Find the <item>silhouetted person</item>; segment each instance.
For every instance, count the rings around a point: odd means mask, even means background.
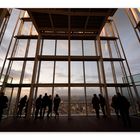
[[[38,114],[41,108],[42,102],[42,95],[38,95],[40,96],[36,99],[35,106],[36,107],[35,114],[35,119],[39,118],[38,117]]]
[[[28,104],[29,100],[27,100],[25,107],[25,119],[27,115]]]
[[[48,102],[49,98],[47,94],[46,92],[42,99],[41,113],[40,113],[42,118],[44,118],[45,113],[46,109],[47,105],[48,107]],[[43,114],[42,115],[42,113],[43,113]]]
[[[118,105],[117,98],[118,100],[117,95],[115,95],[112,97],[112,101],[111,105],[114,109],[115,112],[118,119],[120,118]]]
[[[48,111],[47,116],[49,119],[51,112],[52,114],[52,97],[53,96],[49,95],[48,102]]]
[[[27,99],[27,95],[26,95],[20,99],[18,107],[17,117],[20,117],[21,118],[23,108],[25,107]]]
[[[106,101],[104,97],[100,94],[99,95],[100,106],[104,117],[106,117],[105,109],[106,103]]]
[[[130,104],[126,97],[122,96],[118,91],[117,96],[117,102],[119,111],[122,118],[122,120],[124,124],[124,126],[131,126],[131,121],[129,116],[129,112]]]
[[[7,96],[4,96],[4,92],[0,92],[0,122],[1,120],[3,115],[3,111],[6,107],[7,108],[8,99]]]
[[[92,100],[93,107],[95,110],[97,119],[98,118],[100,118],[99,115],[100,104],[99,106],[100,102],[99,99],[96,94],[94,94]]]
[[[58,94],[57,93],[55,97],[54,98],[54,102],[53,100],[54,104],[54,108],[53,109],[55,114],[55,118],[57,116],[59,116],[58,110],[61,100]]]

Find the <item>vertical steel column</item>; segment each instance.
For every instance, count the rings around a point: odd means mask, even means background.
[[[56,65],[56,61],[54,61],[54,65],[53,69],[54,67],[53,74],[53,81],[52,94],[52,102],[54,99],[54,89],[55,77]],[[57,40],[55,40],[55,52],[54,57],[56,57],[57,45]],[[53,109],[53,103],[52,105],[52,111]],[[51,114],[52,116],[52,113]]]
[[[13,95],[14,88],[12,87],[11,95],[10,96],[8,104],[8,108],[7,111],[8,109],[7,116],[9,116],[10,111],[9,113],[10,109],[11,103]]]
[[[117,81],[115,70],[114,62],[111,61],[110,64],[111,62],[111,68],[112,72],[113,80],[116,85]],[[110,58],[112,59],[113,58],[112,55],[112,51],[110,46],[110,42],[111,41],[107,40],[107,45],[109,53]],[[108,34],[106,30],[105,31],[105,36],[109,37],[108,36]],[[116,92],[119,92],[118,87],[115,87]],[[110,27],[111,29],[111,24]],[[112,32],[112,34],[113,34],[113,33]]]
[[[38,58],[40,47],[40,41],[41,37],[42,36],[38,35],[37,46],[36,52],[34,65],[32,78],[30,92],[28,106],[27,113],[27,117],[25,118],[30,119],[31,115],[30,117],[32,109],[33,98],[35,85],[36,79],[37,70],[38,64]]]
[[[72,118],[71,117],[71,55],[70,57],[71,53],[70,55],[71,48],[70,43],[71,34],[70,23],[70,16],[68,16],[68,31],[69,29],[68,34],[68,119]]]
[[[102,81],[101,83],[101,77],[100,70],[99,61],[97,59],[97,64],[98,76],[100,87],[99,86],[100,90],[100,93],[103,94],[103,93],[101,85]],[[98,54],[97,48],[97,45],[96,40],[94,40],[95,46],[96,56],[100,56]]]
[[[100,60],[100,66],[101,70],[100,68],[101,72],[101,76],[103,81],[103,87],[105,95],[106,101],[106,111],[108,116],[110,116],[110,111],[109,100],[107,88],[106,81],[105,73],[103,61],[102,51],[100,37],[97,38],[98,43],[100,58],[99,62]]]
[[[33,103],[35,103],[37,96],[38,90],[38,86],[40,75],[41,61],[41,60],[37,63],[39,63],[38,66],[37,79],[36,83],[37,85],[35,90],[35,94],[34,98]],[[44,39],[42,39],[41,44],[41,49],[40,54],[42,57],[43,45],[44,43]],[[35,104],[33,104],[33,110],[32,117],[34,115],[35,111]]]
[[[88,116],[88,111],[87,108],[88,110],[87,105],[87,99],[86,86],[86,82],[85,69],[85,62],[83,60],[83,69],[84,83],[84,88],[85,98],[86,112],[86,116]],[[83,39],[82,42],[82,57],[84,57],[84,48]]]

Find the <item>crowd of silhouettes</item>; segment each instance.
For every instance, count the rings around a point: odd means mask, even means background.
[[[52,100],[52,96],[50,95],[48,96],[46,92],[45,94],[42,98],[42,95],[38,95],[40,96],[35,100],[35,119],[39,118],[43,119],[46,111],[47,109],[47,116],[49,119],[52,113],[52,107],[53,105],[53,109],[55,116],[55,117],[59,116],[58,110],[61,100],[58,94],[56,94],[56,97],[55,95],[54,100]],[[29,99],[28,101],[27,96],[26,94],[25,96],[21,98],[18,104],[17,114],[17,118],[21,118],[22,114],[23,114],[23,110],[24,110],[25,116],[26,119],[27,113]]]
[[[44,118],[44,115],[46,111],[46,109],[48,110],[47,113],[47,118],[50,118],[52,113],[52,108],[53,106],[53,110],[55,114],[55,117],[59,116],[58,110],[61,100],[58,94],[56,94],[56,97],[55,95],[54,100],[52,100],[52,96],[50,95],[48,96],[46,92],[43,98],[41,94],[36,100],[35,105],[36,108],[35,113],[35,119],[40,118]],[[41,114],[40,115],[40,116],[37,115]]]
[[[100,111],[99,113],[100,108],[101,108],[103,115],[103,117],[106,117],[105,109],[106,103],[106,101],[104,97],[100,94],[99,93],[99,97],[95,94],[94,93],[92,100],[93,109],[95,109],[96,117],[96,118],[100,118]]]
[[[7,102],[8,104],[8,100],[7,96],[4,95],[4,92],[1,91],[0,94],[0,122],[2,120],[3,112],[4,109],[8,107]]]
[[[48,96],[46,92],[45,94],[42,98],[42,95],[39,95],[35,102],[35,119],[40,118],[42,118],[43,120],[46,111],[47,109],[47,118],[50,118],[52,114],[52,108],[53,110],[56,118],[58,116],[59,118],[59,114],[58,111],[61,100],[61,99],[57,93],[54,98],[53,100],[51,95]],[[121,118],[123,122],[124,126],[131,126],[131,122],[130,118],[129,113],[130,104],[126,97],[117,92],[117,94],[112,97],[112,101],[111,105],[115,112],[118,119]],[[101,110],[105,119],[106,117],[106,101],[102,94],[99,94],[98,96],[95,94],[93,94],[92,101],[93,109],[95,109],[97,119],[98,118],[100,118],[100,108]],[[23,112],[24,107],[25,108],[24,112],[26,118],[28,106],[29,99],[28,101],[27,96],[26,94],[25,96],[21,98],[18,104],[17,117],[21,117]],[[4,92],[0,92],[0,121],[1,121],[3,113],[3,110],[8,107],[7,102],[8,104],[8,100],[7,96],[4,95]]]

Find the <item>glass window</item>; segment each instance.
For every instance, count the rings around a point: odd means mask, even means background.
[[[102,54],[103,58],[109,58],[109,53],[107,41],[101,41]]]
[[[82,56],[82,41],[80,40],[71,40],[71,54],[72,56],[75,55],[73,56],[79,55],[77,56]]]
[[[55,83],[68,83],[68,62],[56,62],[55,78]]]
[[[43,50],[42,55],[54,55],[55,53],[55,40],[44,40],[43,46]]]
[[[86,113],[85,99],[84,88],[82,87],[71,87],[71,111],[72,115],[85,115]]]
[[[54,87],[54,98],[57,93],[61,99],[61,104],[60,102],[59,110],[58,110],[60,115],[67,115],[68,113],[68,88],[66,87]]]
[[[30,33],[32,22],[24,22],[21,32],[21,35],[30,35]]]
[[[19,83],[20,82],[20,78],[23,64],[23,61],[13,61],[13,62],[10,73],[9,75],[11,75],[9,76],[13,78],[13,82],[11,83]]]
[[[18,46],[16,52],[15,57],[25,57],[25,53],[27,46],[27,40],[23,39],[21,40],[19,40],[17,46]]]
[[[57,48],[56,55],[64,55],[68,56],[68,40],[57,40]]]
[[[121,67],[120,62],[114,62],[115,72],[118,84],[119,83],[123,83],[122,79],[123,77],[123,75]]]
[[[33,68],[34,62],[30,61],[27,61],[26,64],[24,76],[23,83],[31,83],[33,71]]]
[[[84,83],[83,72],[83,63],[81,62],[71,62],[71,83]]]
[[[113,78],[112,72],[111,63],[109,62],[104,62],[104,67],[106,80],[107,83],[114,83]]]
[[[83,42],[84,50],[84,56],[96,56],[95,45],[94,41],[93,40],[91,41],[84,40]]]
[[[36,50],[37,44],[37,40],[30,40],[30,44],[28,52],[28,57],[35,57]]]
[[[41,64],[40,75],[39,79],[39,83],[52,83],[53,81],[53,76],[54,62],[52,61],[42,61]]]
[[[99,87],[86,87],[87,101],[87,107],[88,115],[92,115],[95,114],[95,110],[93,108],[92,104],[92,100],[93,94],[97,94],[96,95],[100,94],[100,92]]]
[[[97,66],[97,62],[91,62],[85,61],[85,71],[86,83],[99,83],[98,76]]]

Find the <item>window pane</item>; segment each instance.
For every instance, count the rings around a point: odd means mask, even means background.
[[[96,56],[95,45],[94,41],[88,41],[84,40],[83,42],[84,50],[84,56]]]
[[[79,56],[80,55],[81,57],[82,53],[82,41],[80,40],[76,41],[78,40],[71,40],[71,55],[78,55]]]
[[[55,77],[55,83],[68,83],[68,63],[66,62],[56,62],[56,66]]]
[[[86,61],[85,64],[85,71],[86,83],[98,83],[99,82],[98,77],[97,64],[97,62],[90,62]]]
[[[72,115],[85,115],[86,113],[85,99],[84,88],[82,87],[72,87],[71,90],[71,111]]]
[[[35,57],[36,50],[37,44],[37,40],[30,40],[30,44],[28,53],[28,57]]]
[[[27,40],[22,39],[21,41],[20,39],[17,45],[18,46],[16,52],[15,57],[25,57],[25,53],[27,46]]]
[[[66,40],[57,40],[57,50],[56,55],[68,55],[68,41]]]
[[[59,110],[58,110],[60,115],[67,115],[68,113],[68,88],[66,87],[54,87],[54,97],[57,93],[60,97],[61,99],[60,107],[59,105]]]
[[[109,58],[109,54],[107,41],[101,41],[102,54],[103,58]]]
[[[106,81],[108,83],[114,83],[113,78],[111,66],[111,63],[109,62],[104,62],[104,67],[105,71]]]
[[[43,46],[43,50],[42,54],[45,55],[54,55],[55,53],[55,41],[53,40],[44,40]]]
[[[22,61],[13,61],[13,64],[11,69],[10,74],[9,76],[13,78],[13,82],[11,83],[19,83],[20,82],[20,78],[22,69],[23,63]]]
[[[23,83],[31,83],[32,76],[33,72],[33,68],[34,62],[30,61],[27,61],[25,69],[24,80],[23,78]]]
[[[48,62],[41,62],[41,67],[40,72],[39,83],[52,83],[53,81],[53,74],[54,62],[50,61],[46,61]]]
[[[81,62],[71,62],[71,83],[84,83],[83,72],[83,63]]]

